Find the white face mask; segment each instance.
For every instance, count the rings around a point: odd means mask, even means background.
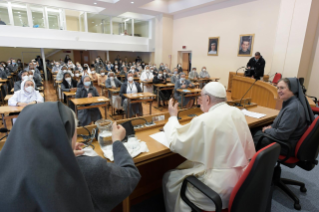
[[[182,82],[185,81],[185,78],[180,78],[181,83]]]
[[[105,76],[105,73],[102,73],[99,75],[104,76]]]
[[[145,71],[148,73],[151,71],[148,69]]]
[[[164,76],[167,75],[166,71],[165,73],[164,71]]]
[[[108,65],[109,69],[111,66],[112,65]]]
[[[93,74],[95,74],[95,71],[90,72]]]
[[[207,69],[203,69],[204,73],[206,70]]]
[[[196,70],[191,70],[194,72],[196,72]]]
[[[56,63],[56,67],[59,67],[58,63],[57,65]]]
[[[31,71],[33,72],[34,75],[35,70],[32,69]]]
[[[33,79],[33,75],[29,75],[29,78],[32,79]]]
[[[24,89],[29,93],[32,93],[34,89],[33,86],[30,86]]]
[[[78,77],[81,75],[78,73],[76,73],[75,76]]]
[[[29,77],[28,76],[24,76],[22,77],[23,81],[29,79]]]
[[[114,77],[110,77],[109,76],[110,80],[114,80]]]
[[[133,77],[128,77],[128,81],[132,82],[133,81]]]
[[[71,82],[71,77],[67,77],[69,78],[65,78],[66,81]]]
[[[115,68],[118,68],[118,66],[115,66]]]
[[[68,70],[63,70],[64,73],[68,72],[66,71]]]
[[[161,78],[162,76],[162,74],[158,74],[158,77]]]

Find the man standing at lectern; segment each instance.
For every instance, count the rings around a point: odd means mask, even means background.
[[[247,68],[249,69],[253,69],[255,73],[253,75],[255,79],[259,79],[264,76],[265,61],[261,55],[260,52],[256,52],[255,55],[255,57],[252,57],[247,64]]]

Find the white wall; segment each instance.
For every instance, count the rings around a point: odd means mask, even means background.
[[[246,65],[250,57],[237,57],[239,42],[239,36],[242,34],[255,34],[255,39],[253,48],[253,52],[260,51],[266,62],[265,73],[270,72],[271,67],[279,12],[280,0],[260,0],[234,6],[186,17],[180,15],[174,20],[173,31],[172,54],[172,64],[177,64],[178,60],[178,51],[192,51],[192,65],[198,69],[205,65],[212,77],[220,77],[223,84],[227,86],[229,72],[234,71],[238,68]],[[219,50],[219,54],[217,57],[207,56],[208,42],[208,37],[220,37]],[[168,56],[171,53],[168,51],[161,54]],[[182,46],[187,46],[187,49],[182,49]]]
[[[146,52],[151,51],[149,48],[150,39],[146,38],[138,37],[114,35],[100,34],[94,33],[76,32],[60,30],[42,29],[35,29],[27,27],[20,27],[0,25],[0,46],[5,47],[14,47],[37,48],[72,49],[95,50],[99,50],[130,51],[137,51]]]

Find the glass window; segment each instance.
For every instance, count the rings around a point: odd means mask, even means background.
[[[87,13],[87,18],[88,24],[87,22],[88,28],[88,32],[94,33],[109,34],[110,34],[110,22],[111,18],[108,16],[101,15],[97,14],[93,14]]]
[[[49,29],[55,29],[60,30],[58,29],[63,29],[62,25],[61,27],[60,15],[61,11],[59,9],[47,8],[47,10]]]
[[[11,25],[10,22],[9,16],[8,12],[7,3],[0,3],[0,25]]]
[[[139,37],[149,37],[149,22],[147,21],[143,21],[135,20],[134,18],[134,36]]]
[[[31,9],[33,24],[33,28],[45,28],[45,23],[43,11],[44,11],[43,7],[31,6],[30,9]]]
[[[12,3],[12,9],[14,24],[14,26],[19,26],[26,27],[30,26],[28,24],[28,19],[27,15],[26,4],[24,4]]]
[[[80,18],[81,12],[72,10],[67,10],[66,8],[65,12],[66,22],[66,27],[68,31],[81,31],[80,28]]]
[[[132,19],[128,18],[124,18],[116,17],[112,19],[113,34],[118,35],[132,36]]]
[[[85,17],[84,19],[85,14],[83,12],[80,16],[80,30],[81,32],[85,32]]]

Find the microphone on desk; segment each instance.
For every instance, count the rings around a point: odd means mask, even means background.
[[[241,67],[236,70],[236,74],[237,76],[237,72],[241,69],[246,67],[244,66]]]
[[[246,94],[247,94],[254,85],[259,79],[257,79],[259,78],[255,79],[255,81],[246,92],[242,97],[239,102],[240,103],[236,103],[235,106],[238,106],[243,107],[243,105],[241,103]]]

